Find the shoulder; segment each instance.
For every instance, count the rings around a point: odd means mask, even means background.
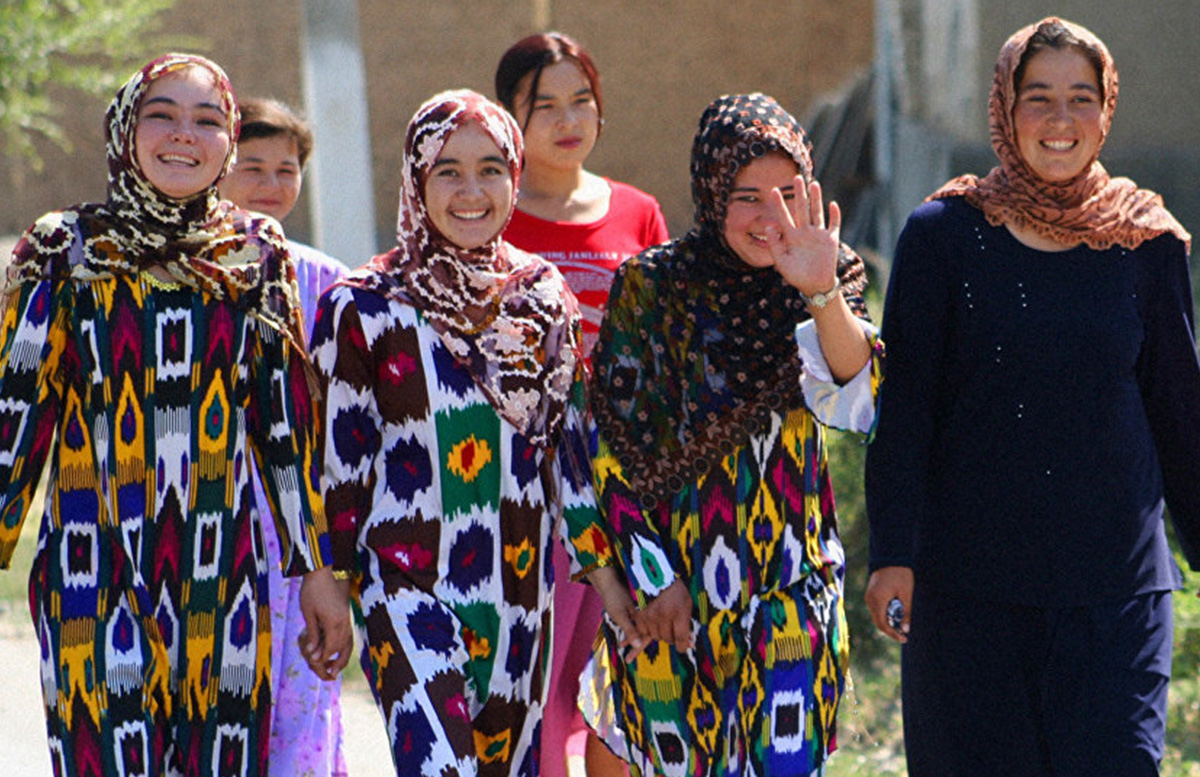
[[[610,209],[610,214],[624,214],[628,217],[634,217],[639,216],[643,219],[650,221],[662,221],[663,217],[660,204],[655,197],[631,185],[605,178],[611,190]]]
[[[623,206],[637,209],[656,210],[660,207],[656,198],[646,192],[626,183],[605,178],[610,188],[612,200],[614,204],[619,202]]]
[[[682,255],[690,251],[685,241],[681,238],[647,248],[620,265],[616,271],[616,277],[626,284],[651,285],[662,281],[667,278]]]
[[[288,239],[288,246],[298,266],[310,265],[313,269],[340,275],[344,275],[349,269],[345,263],[308,244]]]

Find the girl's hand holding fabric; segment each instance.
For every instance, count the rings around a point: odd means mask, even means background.
[[[835,287],[840,236],[841,212],[836,202],[830,204],[827,227],[821,189],[819,182],[806,183],[802,176],[797,175],[794,180],[792,197],[788,200],[780,189],[771,190],[770,203],[782,231],[782,240],[776,240],[772,233],[765,236],[770,247],[776,271],[791,285],[808,297],[828,292]],[[767,229],[769,233],[775,230],[771,224]]]
[[[693,600],[687,587],[681,580],[677,579],[664,590],[643,609],[636,614],[636,621],[642,633],[651,639],[661,640],[671,644],[677,651],[686,652],[694,647],[694,636],[692,630],[692,620]]]
[[[302,653],[313,672],[323,680],[332,680],[348,664],[353,648],[353,631],[349,612],[350,582],[335,579],[331,568],[326,567],[305,574],[301,586],[301,609],[307,626],[298,637]]]

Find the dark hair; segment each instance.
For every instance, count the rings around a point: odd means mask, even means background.
[[[549,66],[570,58],[580,67],[588,81],[597,106],[598,114],[603,125],[603,107],[599,74],[588,51],[572,38],[560,32],[553,31],[528,36],[516,42],[504,53],[497,67],[494,80],[497,99],[511,114],[516,115],[516,91],[521,80],[528,74],[533,73],[528,92],[531,99],[537,94],[542,71]],[[527,128],[530,119],[528,115],[521,129]]]
[[[1097,83],[1103,94],[1104,84],[1104,68],[1102,55],[1090,45],[1073,34],[1068,27],[1056,20],[1041,24],[1029,39],[1013,75],[1013,88],[1018,91],[1022,83],[1026,66],[1033,56],[1042,51],[1052,49],[1057,50],[1074,49],[1084,56],[1092,65],[1095,72]]]
[[[313,134],[309,126],[292,108],[281,102],[273,99],[251,97],[240,103],[242,121],[239,142],[248,140],[283,136],[295,142],[301,168],[304,168],[311,153],[314,143]]]

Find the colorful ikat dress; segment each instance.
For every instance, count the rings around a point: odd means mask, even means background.
[[[313,341],[313,356],[327,383],[326,491],[338,564],[354,566],[365,627],[364,666],[385,721],[399,775],[536,775],[541,707],[550,656],[551,547],[555,518],[561,506],[560,532],[568,539],[579,571],[608,560],[610,549],[595,509],[587,458],[581,371],[576,376],[556,449],[535,445],[499,415],[468,369],[449,352],[442,337],[410,303],[353,285],[353,276],[326,293],[318,311]]]
[[[257,458],[278,523],[286,572],[294,575],[322,565],[329,554],[315,466],[314,414],[301,357],[276,328],[223,299],[180,284],[149,281],[144,273],[80,281],[63,278],[25,282],[6,298],[0,340],[0,563],[7,567],[47,459],[50,463],[47,497],[32,573],[30,605],[42,650],[42,682],[55,775],[194,775],[265,776],[271,697],[265,558],[259,525],[252,518],[254,497],[249,473]]]

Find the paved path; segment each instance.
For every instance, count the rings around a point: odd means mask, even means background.
[[[38,673],[38,646],[24,608],[14,613],[7,604],[0,603],[0,655],[5,659],[0,674],[0,773],[5,777],[48,777],[52,774],[46,741],[45,724]],[[343,694],[343,718],[346,731],[346,755],[350,777],[395,777],[382,721],[361,673],[347,677]],[[15,569],[2,574],[22,574]]]

